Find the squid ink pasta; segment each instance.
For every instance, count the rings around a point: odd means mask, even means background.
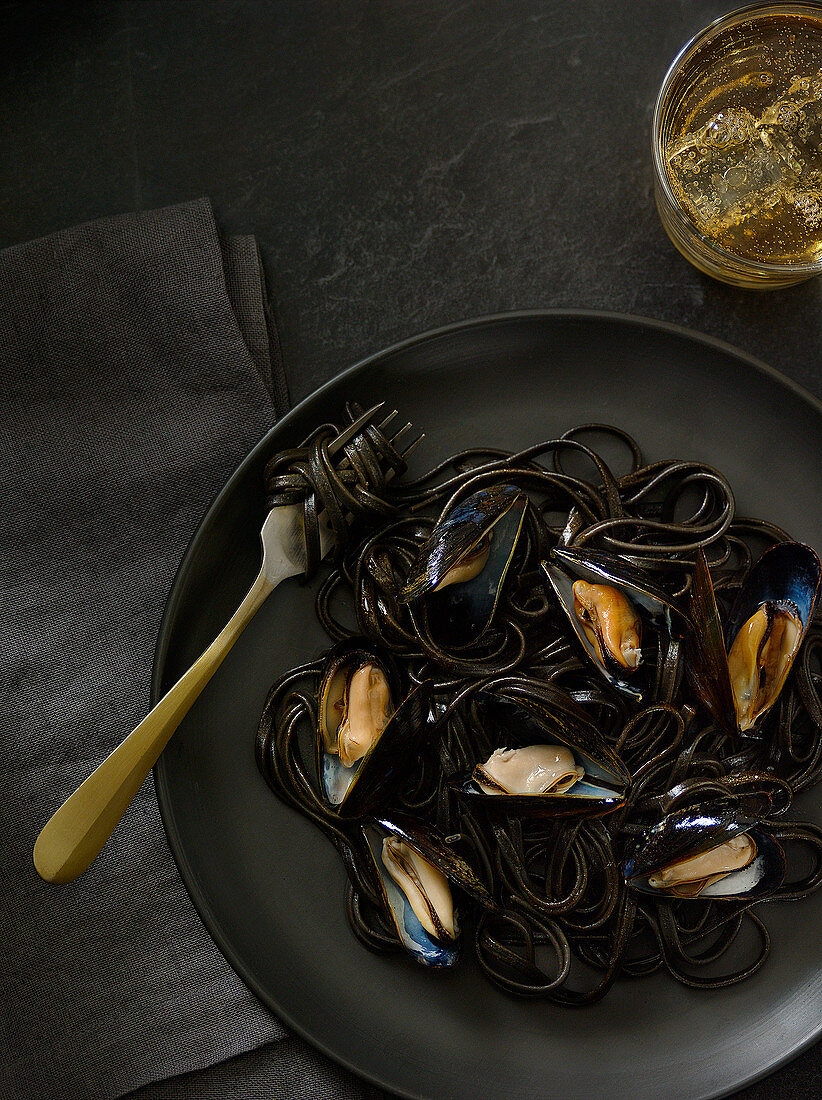
[[[766,963],[770,942],[761,902],[803,899],[822,886],[822,829],[785,816],[793,797],[817,785],[822,773],[822,623],[816,613],[821,568],[816,553],[767,520],[738,516],[731,485],[720,472],[694,459],[645,462],[638,442],[617,427],[588,423],[519,453],[479,448],[458,452],[414,481],[403,481],[404,463],[379,429],[370,426],[331,462],[322,428],[301,447],[274,457],[265,473],[269,506],[303,500],[310,574],[320,567],[320,525],[333,532],[335,552],[316,596],[315,612],[330,641],[326,653],[280,677],[268,693],[256,741],[257,766],[277,797],[313,822],[336,848],[347,876],[344,904],[353,934],[371,951],[407,953],[422,964],[442,968],[469,954],[489,980],[510,993],[577,1007],[602,999],[615,979],[664,972],[689,987],[715,989],[747,979]],[[614,471],[599,452],[624,452],[623,470]]]

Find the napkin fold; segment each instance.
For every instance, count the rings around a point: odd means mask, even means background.
[[[289,405],[279,350],[267,323],[265,292],[257,244],[252,237],[220,239],[208,200],[98,221],[0,252],[0,334],[2,453],[0,548],[0,768],[3,790],[0,800],[0,949],[3,995],[0,1001],[0,1096],[113,1098],[143,1084],[205,1067],[287,1033],[244,986],[208,936],[188,897],[166,844],[150,777],[101,855],[79,881],[59,888],[41,882],[32,865],[31,848],[45,820],[148,710],[151,663],[163,607],[180,558],[207,505],[245,453]]]

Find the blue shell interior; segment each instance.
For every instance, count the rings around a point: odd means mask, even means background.
[[[820,568],[818,556],[811,548],[799,543],[781,543],[765,552],[753,567],[732,609],[726,639],[728,650],[743,624],[766,602],[778,603],[787,601],[796,606],[803,627],[807,626],[813,613],[820,580]]]
[[[549,797],[554,799],[569,798],[594,799],[608,804],[623,801],[624,795],[617,793],[611,788],[600,787],[593,783],[587,782],[583,779],[576,784],[563,794],[542,795],[538,794],[522,795],[514,796],[523,799],[532,798],[537,799]],[[483,793],[476,780],[472,779],[470,784],[479,792]],[[507,797],[501,794],[497,795],[493,794],[488,797]]]
[[[323,751],[321,756],[322,766],[321,778],[324,790],[329,802],[332,806],[338,806],[342,803],[362,764],[362,760],[358,761],[349,768],[342,764],[338,755]]]

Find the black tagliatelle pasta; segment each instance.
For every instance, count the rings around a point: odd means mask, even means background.
[[[332,644],[358,638],[395,670],[404,694],[430,682],[430,710],[421,744],[405,761],[390,795],[366,815],[345,816],[324,795],[314,748],[325,655],[286,674],[270,689],[255,744],[259,769],[276,795],[315,823],[336,846],[348,876],[345,904],[354,934],[377,953],[402,950],[366,835],[371,818],[409,820],[464,860],[483,889],[455,892],[465,946],[472,940],[477,963],[492,982],[513,993],[570,1005],[590,1004],[603,996],[616,978],[665,971],[685,985],[713,989],[746,979],[762,966],[769,952],[769,933],[754,906],[761,898],[656,897],[625,882],[625,862],[665,816],[706,805],[749,816],[787,853],[788,873],[767,896],[781,900],[801,899],[822,886],[822,829],[781,816],[793,796],[814,786],[822,773],[822,622],[811,620],[778,700],[744,735],[712,711],[688,662],[697,662],[688,612],[695,569],[703,551],[724,620],[754,561],[770,546],[789,541],[787,534],[767,521],[737,517],[732,489],[721,473],[698,461],[644,462],[638,444],[618,428],[595,424],[575,427],[563,436],[514,454],[480,448],[457,453],[414,482],[389,481],[403,464],[378,431],[356,438],[339,464],[324,455],[322,431],[300,449],[274,458],[266,474],[270,506],[305,499],[311,571],[319,565],[317,527],[322,511],[331,516],[338,553],[316,597],[316,613]],[[453,783],[508,743],[507,719],[486,706],[489,697],[552,699],[570,698],[629,772],[632,781],[611,811],[595,817],[525,817],[460,797]],[[474,639],[444,638],[431,603],[404,595],[410,572],[437,523],[472,494],[502,484],[528,494],[521,530],[490,624]],[[616,687],[587,656],[541,567],[557,547],[601,552],[618,559],[683,610],[681,629],[644,629],[641,701]],[[630,469],[614,475],[594,447],[624,448]]]

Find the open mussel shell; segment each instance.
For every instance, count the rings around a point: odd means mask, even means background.
[[[400,600],[407,603],[426,597],[429,619],[434,630],[448,639],[467,645],[481,636],[490,623],[497,605],[522,527],[528,501],[526,495],[514,486],[502,484],[482,489],[457,504],[435,527],[412,566]],[[477,573],[452,583],[447,578],[461,575],[452,571],[470,561],[476,562]]]
[[[784,851],[763,822],[745,814],[731,802],[719,801],[672,812],[649,830],[626,861],[623,870],[625,880],[635,891],[657,897],[682,897],[672,888],[650,886],[649,879],[664,869],[701,855],[745,834],[756,848],[752,862],[708,885],[697,895],[700,900],[752,900],[770,896],[782,885],[786,872],[786,859]]]
[[[699,548],[691,581],[689,601],[689,615],[690,627],[685,646],[687,676],[696,695],[721,729],[733,738],[739,732],[728,666],[728,661],[721,621],[708,565],[704,550]]]
[[[629,601],[628,607],[637,615],[640,625],[640,645],[644,645],[642,633],[649,622],[667,634],[677,636],[685,626],[683,616],[671,598],[639,569],[617,557],[603,551],[556,546],[551,552],[550,559],[542,563],[543,571],[587,657],[609,683],[638,703],[642,701],[641,672],[624,667],[603,646],[601,655],[575,610],[574,583],[579,580],[595,585],[614,589]]]
[[[777,816],[785,813],[790,806],[793,794],[789,783],[770,773],[762,772],[733,772],[728,775],[688,779],[676,785],[658,800],[665,814],[704,802],[719,803],[724,802],[735,807],[747,816],[757,818]]]
[[[724,636],[708,567],[702,550],[698,554],[692,580],[689,613],[691,632],[687,642],[689,678],[697,695],[721,728],[732,735],[753,729],[775,704],[813,617],[822,575],[819,558],[813,549],[801,543],[785,542],[772,547],[759,558],[745,578],[732,609]]]
[[[400,678],[392,661],[377,654],[373,649],[356,642],[347,642],[333,648],[327,660],[318,698],[317,767],[323,795],[329,806],[343,817],[357,817],[371,812],[400,785],[415,758],[427,732],[432,683],[427,681],[415,688],[397,705],[401,693]],[[362,757],[348,767],[342,762],[338,753],[329,751],[329,742],[333,742],[336,727],[342,714],[346,688],[355,673],[366,665],[376,668],[384,675],[391,696],[391,714],[383,729]]]
[[[789,783],[776,776],[765,773],[741,773],[737,772],[724,778],[724,784],[745,813],[757,817],[769,817],[784,814],[790,806],[793,798],[793,792]]]
[[[812,548],[802,543],[786,542],[776,545],[764,553],[754,565],[745,580],[731,610],[725,640],[740,729],[752,728],[771,708],[776,701],[812,619],[819,593],[822,570],[819,558]],[[735,659],[735,641],[760,617],[765,634],[755,658],[759,668],[763,670],[757,686],[746,689],[744,672],[740,676],[740,662],[745,663],[744,658]],[[780,642],[777,635],[780,628],[785,629]]]
[[[386,909],[405,948],[416,961],[431,967],[448,967],[456,962],[460,952],[459,897],[454,898],[450,889],[452,885],[485,907],[494,907],[493,899],[468,865],[437,834],[404,815],[396,814],[391,817],[380,817],[364,825],[363,831],[378,877]],[[412,873],[417,889],[411,889],[418,910],[422,904],[429,927],[425,927],[408,895],[387,868],[384,856],[386,841],[400,850],[402,860],[407,863],[412,852],[421,857],[424,863],[414,860]]]
[[[819,592],[822,569],[819,557],[810,546],[795,542],[782,542],[767,550],[752,567],[731,610],[726,640],[729,648],[741,627],[763,603],[788,604],[795,608],[804,628],[810,623]]]
[[[474,771],[453,777],[448,783],[467,804],[514,817],[545,818],[587,817],[602,816],[623,806],[631,777],[624,764],[606,743],[581,707],[557,688],[547,685],[539,696],[506,689],[483,693],[482,701],[490,716],[504,731],[502,748],[519,749],[534,745],[559,745],[571,750],[575,763],[584,769],[584,776],[563,793],[552,791],[542,793],[488,793],[479,785]]]

